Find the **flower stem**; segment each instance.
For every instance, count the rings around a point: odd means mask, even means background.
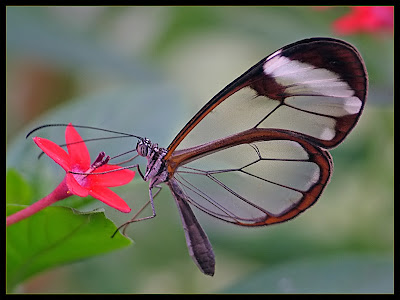
[[[24,219],[34,214],[56,202],[72,195],[68,188],[66,184],[66,176],[63,181],[48,195],[40,200],[25,208],[7,217],[6,222],[7,226],[11,225]]]

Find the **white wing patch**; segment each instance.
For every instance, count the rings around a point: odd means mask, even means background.
[[[358,97],[352,96],[354,97],[346,98],[345,100],[344,107],[346,111],[350,114],[355,114],[359,112],[362,106],[362,102]]]
[[[312,65],[288,58],[277,54],[266,60],[263,66],[264,73],[274,78],[276,82],[285,87],[285,93],[293,96],[284,101],[292,106],[314,112],[335,116],[343,116],[358,113],[362,107],[362,101],[356,97],[354,92],[348,84],[340,78],[337,74],[326,69],[315,67]],[[308,97],[306,96],[325,96],[323,97]],[[302,100],[303,97],[309,100]],[[332,112],[330,108],[334,108]],[[296,102],[303,102],[298,104]]]

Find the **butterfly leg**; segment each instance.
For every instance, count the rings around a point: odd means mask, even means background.
[[[158,185],[157,185],[153,187],[158,189],[153,196],[152,189],[149,189],[149,194],[150,198],[137,212],[132,218],[132,219],[126,222],[119,226],[115,232],[113,233],[112,237],[115,236],[116,232],[123,228],[122,234],[123,233],[124,235],[128,225],[132,223],[149,219],[154,218],[156,215],[154,204],[154,198],[158,195],[162,188],[162,186]],[[140,218],[136,219],[149,204],[151,204],[152,211],[152,215],[145,217]],[[141,175],[140,171],[139,172]]]

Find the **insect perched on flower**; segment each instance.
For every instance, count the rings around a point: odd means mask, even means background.
[[[218,219],[241,226],[264,226],[285,222],[295,217],[314,205],[329,182],[333,171],[332,158],[328,150],[340,144],[352,130],[362,114],[367,97],[368,79],[363,59],[355,47],[346,42],[330,38],[310,38],[287,45],[264,58],[227,86],[200,109],[175,137],[167,148],[160,147],[146,138],[140,138],[136,147],[137,154],[147,159],[146,171],[142,173],[138,165],[134,165],[144,180],[149,182],[149,192],[152,215],[137,219],[137,214],[120,228],[137,221],[155,217],[154,198],[164,183],[168,186],[176,202],[181,218],[189,252],[196,264],[203,273],[213,276],[215,269],[215,257],[210,241],[198,222],[191,208],[193,206]]]
[[[130,161],[139,156],[147,158],[146,170],[142,173],[138,163],[124,168],[137,168],[140,175],[149,185],[149,201],[137,212],[133,218],[118,228],[122,228],[131,223],[156,217],[154,199],[164,183],[168,186],[175,200],[182,222],[189,253],[201,271],[211,277],[215,271],[215,257],[210,241],[192,211],[191,205],[213,217],[235,225],[250,227],[263,226],[285,222],[294,218],[315,204],[328,184],[333,172],[332,158],[328,150],[338,146],[348,135],[357,123],[363,111],[367,98],[368,78],[363,59],[355,47],[346,42],[330,38],[310,38],[287,45],[265,57],[228,85],[201,108],[176,136],[167,148],[163,148],[147,139],[130,134],[120,133],[139,139],[135,149],[137,153]],[[130,181],[132,176],[126,170],[118,171],[107,165],[108,161],[103,154],[90,166],[87,150],[73,151],[68,155],[53,144],[36,140],[37,144],[68,172],[66,183],[70,192],[80,195],[90,194],[102,201],[118,209],[124,208],[125,204],[103,187],[123,184]],[[75,150],[81,138],[71,134],[71,138],[67,139],[68,149]],[[137,218],[147,204],[151,205],[153,215]],[[121,182],[100,172],[114,169],[112,177],[121,171]],[[99,178],[85,175],[98,174]]]

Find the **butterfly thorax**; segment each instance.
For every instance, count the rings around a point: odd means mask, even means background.
[[[166,165],[166,162],[164,158],[167,153],[167,149],[158,147],[158,144],[152,144],[150,140],[146,138],[139,140],[136,148],[138,155],[146,157],[147,161],[146,171],[143,177],[144,181],[150,181],[150,188],[160,183],[167,181],[169,176]]]

